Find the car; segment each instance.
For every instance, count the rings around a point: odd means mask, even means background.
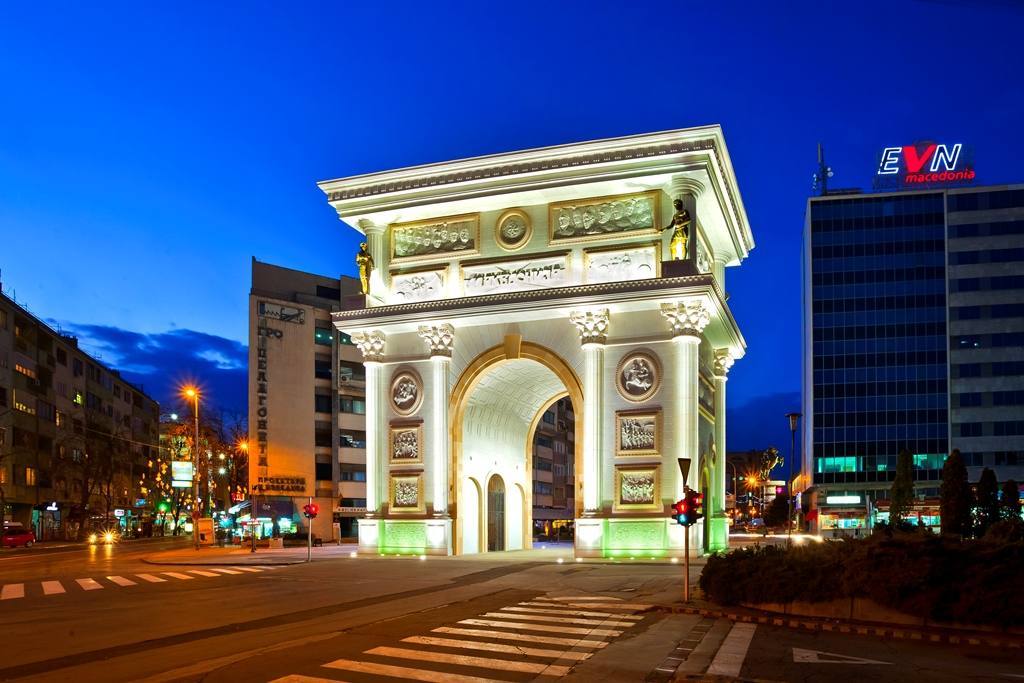
[[[89,534],[87,541],[91,545],[112,545],[117,543],[119,539],[117,532],[107,529],[109,530],[99,530]]]
[[[18,526],[12,526],[3,528],[2,538],[0,538],[0,547],[16,547],[23,546],[27,548],[32,546],[36,540],[34,532],[30,529]]]

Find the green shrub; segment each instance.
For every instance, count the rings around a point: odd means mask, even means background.
[[[1024,624],[1024,616],[1018,606],[1019,583],[1024,574],[1024,541],[989,537],[983,541],[965,541],[918,532],[894,534],[877,534],[868,538],[785,547],[771,546],[744,549],[710,557],[699,581],[704,594],[719,604],[755,603],[820,602],[839,598],[866,597],[877,603],[919,617],[936,620],[1008,626]]]

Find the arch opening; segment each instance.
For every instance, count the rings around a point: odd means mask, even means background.
[[[570,367],[556,355],[538,346],[523,341],[518,357],[507,357],[507,346],[496,347],[478,356],[462,374],[452,391],[451,420],[452,460],[449,471],[456,553],[530,549],[533,540],[534,458],[534,435],[545,412],[561,398],[569,397],[577,411],[582,408],[582,391],[578,380]],[[574,428],[572,452],[563,455],[574,463],[572,468],[578,475],[580,454],[580,424],[577,420]],[[581,484],[577,475],[571,482],[574,505],[570,515],[578,516],[581,503]],[[486,482],[482,492],[479,482]]]

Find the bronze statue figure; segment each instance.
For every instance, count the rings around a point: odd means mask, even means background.
[[[371,273],[374,267],[373,257],[369,252],[367,242],[360,243],[360,249],[355,258],[356,263],[359,269],[359,274],[362,294],[369,295],[369,281]]]
[[[670,251],[673,260],[683,260],[687,258],[687,250],[691,221],[690,213],[683,206],[682,199],[676,198],[673,203],[675,212],[669,224],[662,230],[667,230],[671,228],[673,231],[670,241]]]

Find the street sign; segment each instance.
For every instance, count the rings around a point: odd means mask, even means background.
[[[691,458],[677,458],[678,463],[682,476],[684,484],[687,480],[691,462]]]
[[[193,463],[190,461],[171,461],[171,467],[172,479],[191,482],[193,478]]]

